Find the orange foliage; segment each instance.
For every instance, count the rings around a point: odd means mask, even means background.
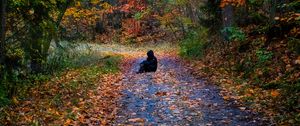
[[[226,7],[225,6],[230,4],[234,6],[241,6],[245,4],[246,0],[222,0],[220,6],[222,8]]]
[[[123,27],[124,27],[127,34],[130,35],[136,36],[141,30],[141,25],[139,20],[136,20],[132,18],[128,19],[126,19],[123,23]]]

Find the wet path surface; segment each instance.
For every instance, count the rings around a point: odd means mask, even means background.
[[[259,125],[258,121],[254,120],[253,115],[250,111],[246,110],[242,107],[237,106],[231,102],[225,101],[223,99],[219,94],[219,90],[216,86],[205,84],[203,80],[194,78],[182,64],[175,58],[167,58],[161,57],[159,60],[159,67],[157,73],[152,73],[136,74],[138,64],[143,59],[138,59],[129,72],[125,76],[122,81],[122,82],[126,88],[123,91],[123,97],[120,101],[120,108],[117,113],[117,117],[114,125],[162,125],[160,126],[189,125],[201,126],[204,125],[217,125],[221,126],[226,125],[239,125],[246,126]]]

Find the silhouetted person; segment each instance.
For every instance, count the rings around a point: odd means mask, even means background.
[[[147,52],[147,60],[145,60],[141,63],[140,64],[140,68],[138,72],[138,73],[151,72],[156,72],[157,68],[157,59],[154,55],[154,52],[151,50]]]

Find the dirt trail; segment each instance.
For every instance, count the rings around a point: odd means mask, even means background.
[[[232,102],[224,101],[222,97],[219,95],[220,91],[216,85],[206,84],[203,80],[194,78],[180,61],[178,58],[166,56],[158,56],[159,66],[157,73],[152,73],[136,74],[138,67],[138,63],[144,59],[136,58],[130,69],[126,73],[121,83],[124,85],[123,96],[119,103],[120,108],[117,112],[117,116],[113,125],[162,125],[160,126],[169,125],[221,125],[219,126],[228,125],[241,125],[245,126],[250,125],[262,125],[255,114],[243,107],[238,106]]]

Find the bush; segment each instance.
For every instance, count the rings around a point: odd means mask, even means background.
[[[272,58],[273,54],[274,53],[261,49],[256,51],[256,55],[258,59],[258,63],[260,64],[265,63],[265,62],[270,60]]]
[[[221,31],[222,33],[225,39],[225,40],[230,41],[244,41],[246,38],[246,36],[244,32],[238,28],[236,27],[226,27],[222,30]]]
[[[82,44],[80,45],[72,44],[68,44],[61,48],[57,48],[53,49],[49,56],[48,55],[47,63],[45,68],[45,72],[52,74],[52,73],[59,72],[66,69],[71,68],[83,66],[87,65],[93,62],[97,59],[99,59],[99,56],[95,56],[95,55],[91,50],[89,46],[86,46]]]
[[[10,103],[10,99],[8,99],[7,92],[8,91],[4,91],[6,90],[2,87],[0,89],[0,107],[3,106],[4,106]]]
[[[60,49],[56,49],[48,58],[46,68],[46,72],[53,73],[53,72],[62,70],[71,66],[72,65],[71,58],[72,60],[72,55],[70,54],[68,50]]]
[[[14,70],[9,71],[1,65],[0,68],[0,72],[1,76],[0,81],[1,85],[0,86],[0,107],[7,105],[11,102],[12,96],[16,96],[21,99],[28,96],[28,89],[43,83],[48,80],[53,76],[67,69],[80,67],[83,66],[88,66],[94,64],[103,59],[103,56],[100,56],[100,54],[91,51],[90,47],[81,46],[77,46],[73,44],[62,43],[64,48],[51,48],[49,54],[47,61],[43,67],[43,73],[30,73],[30,71],[22,67],[27,65],[29,62],[22,62],[22,66],[17,69],[12,69]],[[16,51],[11,53],[10,58],[15,58],[17,53],[18,59],[22,53]],[[114,66],[114,62],[110,61],[111,67]],[[110,71],[116,71],[116,68],[115,68]]]
[[[198,29],[189,31],[183,40],[181,41],[180,46],[180,55],[187,58],[201,58],[203,56],[205,48],[207,44],[207,34],[208,30],[204,28],[202,28]]]

